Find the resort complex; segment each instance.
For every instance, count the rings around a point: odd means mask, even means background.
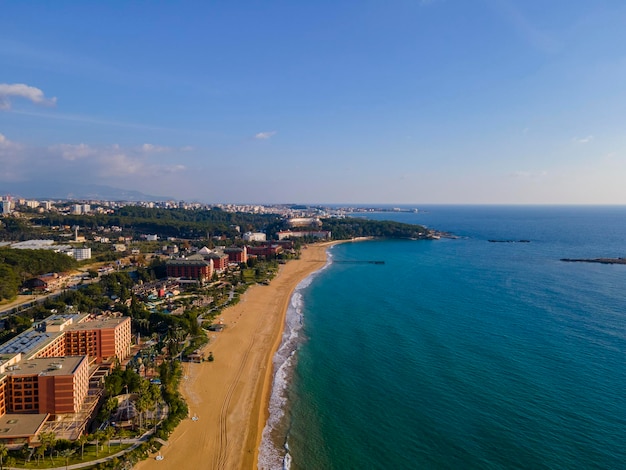
[[[12,449],[33,443],[41,432],[52,429],[59,438],[76,439],[84,432],[96,409],[103,391],[102,377],[118,362],[127,358],[130,354],[131,332],[131,319],[127,317],[96,317],[87,314],[53,315],[36,324],[0,347],[0,442]]]

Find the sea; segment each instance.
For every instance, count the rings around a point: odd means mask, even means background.
[[[330,248],[328,265],[299,284],[292,297],[282,344],[274,359],[275,375],[268,419],[258,458],[262,469],[626,469],[626,265],[562,262],[562,258],[626,257],[626,206],[400,206],[404,211],[357,213],[357,217],[419,224],[455,235],[437,240],[378,240],[340,244]]]

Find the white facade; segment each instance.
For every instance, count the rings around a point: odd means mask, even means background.
[[[0,201],[0,214],[4,214],[6,215],[11,213],[12,206],[11,201],[3,200],[5,201]]]
[[[74,248],[73,250],[73,254],[74,258],[78,261],[81,261],[87,259],[91,259],[91,248]]]
[[[245,232],[243,236],[244,241],[254,241],[263,242],[267,240],[266,235],[265,233],[255,232],[257,233],[249,232]]]

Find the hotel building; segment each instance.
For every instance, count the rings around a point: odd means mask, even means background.
[[[210,259],[206,261],[202,255],[193,255],[187,258],[181,258],[168,260],[166,263],[166,271],[168,277],[172,277],[188,279],[194,279],[202,282],[210,280],[213,274],[213,261]]]
[[[130,355],[131,333],[131,322],[130,317],[93,319],[88,315],[56,315],[49,317],[6,343],[0,346],[0,442],[16,448],[26,443],[30,444],[43,427],[46,421],[67,414],[79,413],[89,393],[90,363],[112,363],[116,358],[121,361]]]

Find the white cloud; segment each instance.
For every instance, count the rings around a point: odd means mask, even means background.
[[[10,84],[0,83],[0,109],[5,110],[9,110],[11,107],[11,98],[18,97],[25,98],[36,104],[50,106],[54,106],[56,103],[56,97],[50,98],[46,98],[42,90],[41,89],[23,84]]]
[[[60,153],[63,159],[70,161],[81,159],[95,154],[95,150],[86,144],[83,143],[79,144],[59,144],[48,147],[53,152]]]
[[[15,149],[19,147],[19,144],[13,142],[8,139],[2,134],[0,134],[0,150]]]
[[[196,149],[192,146],[187,145],[180,148],[180,151],[186,152],[195,150]]]
[[[154,153],[165,152],[170,150],[172,149],[168,147],[155,145],[147,143],[144,143],[140,148],[142,152],[149,153]]]
[[[140,160],[132,157],[122,152],[107,153],[106,150],[99,156],[100,164],[100,175],[106,177],[121,177],[141,174],[145,172],[144,163]]]
[[[581,144],[585,144],[590,142],[594,140],[594,136],[592,135],[587,136],[582,138],[575,138],[573,139],[575,143]]]
[[[155,153],[152,147],[147,148],[153,152],[143,152],[143,144],[133,145],[93,145],[85,143],[60,143],[42,147],[12,141],[0,133],[0,181],[8,182],[27,181],[35,182],[46,181],[69,182],[79,182],[83,184],[100,184],[137,189],[150,194],[159,194],[167,188],[185,186],[181,179],[188,181],[189,177],[194,177],[181,155],[174,156],[169,153]],[[179,148],[171,147],[170,152],[180,152]]]
[[[47,147],[47,162],[58,166],[57,172],[63,167],[69,172],[78,172],[96,178],[122,178],[126,177],[139,178],[153,178],[160,175],[174,173],[186,170],[185,166],[181,164],[171,164],[155,161],[157,158],[156,154],[173,150],[169,147],[164,147],[151,144],[144,144],[132,147],[125,147],[115,144],[104,146],[92,146],[83,143],[77,144],[62,143]],[[23,171],[28,172],[26,166]]]
[[[270,131],[266,132],[260,132],[256,134],[254,138],[258,140],[267,140],[277,134],[277,131]]]

